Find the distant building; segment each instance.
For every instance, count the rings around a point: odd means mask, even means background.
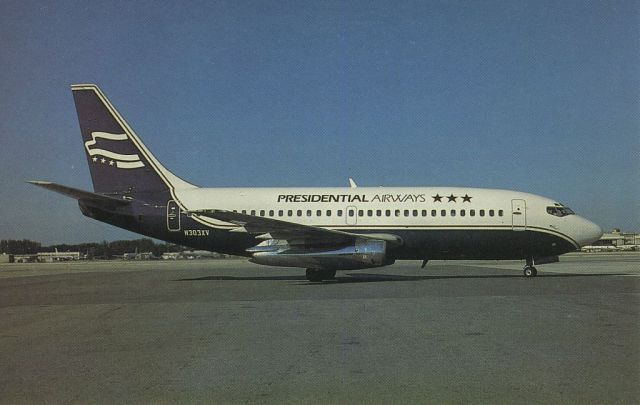
[[[15,255],[14,256],[14,262],[17,263],[30,263],[37,262],[37,254],[17,254]]]
[[[588,246],[583,246],[582,251],[589,251],[593,252],[598,251],[629,251],[640,250],[640,234],[636,233],[623,232],[619,229],[614,229],[613,231],[604,233],[601,239]]]
[[[45,263],[67,261],[73,261],[80,260],[81,257],[80,252],[40,252],[38,253],[32,254],[14,255],[14,261],[18,263],[22,263],[37,262]]]
[[[80,260],[80,252],[59,252],[41,252],[37,253],[37,262],[50,262],[69,261],[73,261]]]
[[[9,254],[2,253],[1,255],[0,253],[0,263],[13,263],[14,261],[14,256]]]

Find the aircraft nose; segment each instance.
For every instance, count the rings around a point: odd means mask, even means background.
[[[594,223],[584,218],[580,218],[581,226],[579,226],[579,233],[577,239],[581,247],[582,246],[590,245],[601,238],[603,234],[601,227]]]

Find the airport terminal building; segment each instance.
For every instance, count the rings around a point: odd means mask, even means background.
[[[25,263],[32,262],[49,263],[53,262],[70,261],[76,261],[81,259],[81,255],[80,252],[40,252],[35,254],[5,255],[9,257],[7,262]]]
[[[610,232],[604,233],[600,240],[588,246],[585,246],[580,250],[589,252],[604,251],[640,251],[640,233],[623,232],[619,229],[615,229]]]

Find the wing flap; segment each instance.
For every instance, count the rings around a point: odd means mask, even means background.
[[[324,241],[338,244],[352,241],[355,237],[348,233],[332,230],[275,219],[256,216],[223,210],[213,209],[187,211],[186,215],[199,215],[231,223],[239,226],[233,231],[259,234],[264,240],[264,236],[268,234],[271,239],[304,240]]]
[[[359,234],[295,223],[272,218],[268,218],[217,209],[206,209],[200,210],[187,211],[186,215],[199,215],[234,224],[239,227],[232,231],[258,234],[257,239],[284,239],[293,242],[308,243],[313,242],[314,244],[325,243],[337,245],[355,242],[358,239],[384,240],[395,245],[403,244],[401,238],[391,234]]]

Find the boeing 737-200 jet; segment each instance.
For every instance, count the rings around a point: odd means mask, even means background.
[[[569,207],[548,198],[516,191],[460,187],[360,188],[352,180],[349,188],[203,188],[194,186],[169,172],[152,154],[96,85],[80,84],[71,86],[94,189],[90,192],[44,181],[32,183],[77,199],[81,212],[88,217],[151,237],[193,248],[249,257],[251,262],[267,265],[305,268],[308,281],[319,281],[333,278],[337,270],[363,269],[390,265],[396,260],[422,260],[423,266],[430,260],[443,259],[515,259],[526,260],[524,275],[530,278],[538,273],[534,265],[558,261],[557,256],[598,240],[603,233],[599,226],[575,214]]]

